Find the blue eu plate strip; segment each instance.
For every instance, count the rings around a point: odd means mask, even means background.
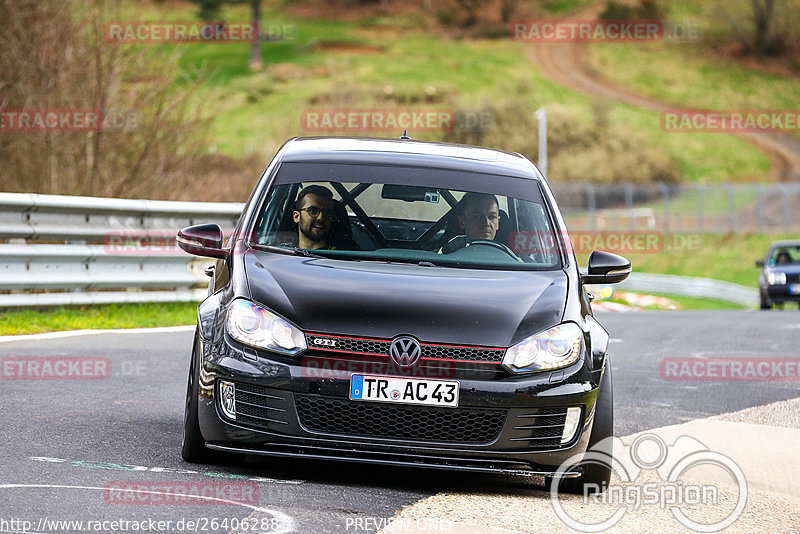
[[[350,399],[359,399],[363,398],[363,375],[353,375],[351,379],[351,384]]]

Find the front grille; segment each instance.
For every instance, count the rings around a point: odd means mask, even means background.
[[[317,350],[369,355],[388,356],[392,340],[348,337],[319,334],[306,334],[308,347]],[[500,364],[507,349],[492,347],[480,347],[426,343],[421,343],[421,359],[426,360],[456,360]]]
[[[282,391],[255,385],[237,382],[236,386],[235,401],[236,421],[241,423],[260,428],[268,429],[277,425],[287,425],[287,409],[290,401]]]
[[[398,406],[381,403],[371,403],[319,396],[295,394],[297,411],[302,425],[312,431],[324,433],[421,441],[471,443],[489,443],[495,440],[502,429],[508,410],[460,408],[444,408],[413,406]]]
[[[561,444],[561,438],[566,420],[567,408],[563,407],[552,408],[548,407],[528,410],[515,414],[513,421],[512,437],[508,440],[525,444],[525,448],[531,450],[539,450],[559,448],[571,445],[571,443]]]

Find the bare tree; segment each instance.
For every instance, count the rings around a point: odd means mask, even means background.
[[[260,70],[263,68],[262,53],[262,39],[260,26],[261,20],[261,0],[190,0],[194,3],[199,6],[198,15],[203,21],[215,21],[219,16],[221,7],[225,4],[234,4],[246,2],[250,4],[251,12],[251,21],[255,29],[254,38],[250,45],[249,65],[252,70]]]
[[[102,120],[97,127],[82,131],[66,131],[62,128],[42,128],[36,131],[17,131],[7,128],[0,131],[0,190],[93,195],[163,197],[180,188],[190,179],[187,170],[195,156],[203,153],[203,123],[198,119],[199,111],[190,101],[193,81],[186,81],[183,90],[174,90],[171,76],[176,70],[176,60],[158,60],[139,48],[109,42],[104,37],[104,24],[113,14],[107,13],[108,5],[104,0],[0,0],[0,57],[0,110],[97,110]]]

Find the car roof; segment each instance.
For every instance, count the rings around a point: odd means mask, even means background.
[[[415,166],[461,170],[475,172],[508,175],[532,179],[540,179],[541,175],[532,163],[520,154],[485,148],[466,145],[407,140],[347,137],[307,137],[292,139],[285,144],[282,151],[281,160],[287,162],[329,162],[359,164],[381,164]]]
[[[775,241],[770,244],[770,248],[772,248],[784,246],[800,246],[800,240],[778,240],[780,241]]]

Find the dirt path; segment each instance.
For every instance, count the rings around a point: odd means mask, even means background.
[[[627,88],[614,83],[604,78],[589,65],[586,54],[586,50],[582,43],[535,43],[528,48],[526,53],[530,60],[539,67],[544,75],[555,83],[599,98],[621,102],[634,106],[659,112],[680,107],[648,97],[640,95]],[[772,163],[768,178],[772,181],[800,181],[800,139],[789,134],[742,132],[735,135],[757,147],[765,153]],[[602,8],[600,3],[571,14],[569,18],[576,20],[591,20],[597,18]]]

